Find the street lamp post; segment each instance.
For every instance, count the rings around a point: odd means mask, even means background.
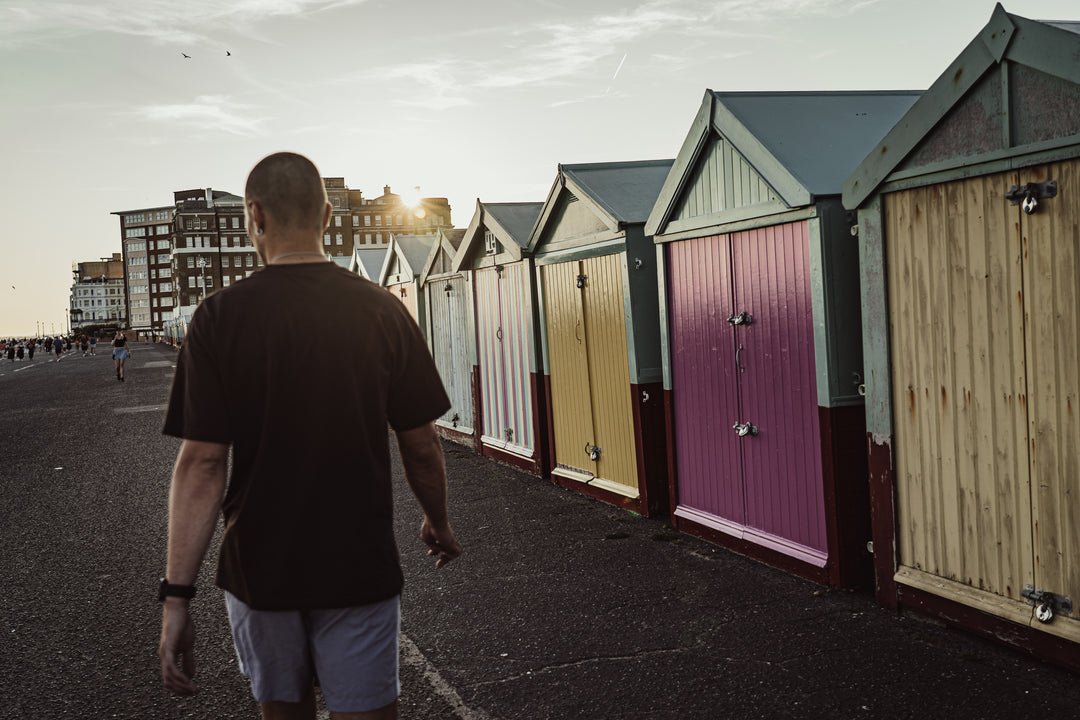
[[[206,296],[205,273],[205,268],[207,264],[206,260],[203,256],[199,256],[196,263],[199,268],[201,273],[202,295],[202,300],[205,300]]]

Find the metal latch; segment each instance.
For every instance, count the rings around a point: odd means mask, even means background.
[[[752,322],[752,316],[744,311],[736,315],[730,316],[727,320],[728,323],[734,326],[743,325],[750,325]]]
[[[1028,584],[1021,593],[1035,609],[1035,617],[1042,623],[1049,623],[1053,620],[1055,613],[1072,614],[1072,602],[1069,597],[1053,593],[1045,590],[1035,589],[1033,585]]]
[[[748,435],[755,436],[758,434],[758,428],[748,421],[743,424],[736,423],[733,427],[739,437],[744,437]]]
[[[1013,185],[1005,195],[1012,205],[1021,204],[1023,210],[1027,215],[1035,212],[1039,200],[1057,197],[1057,181],[1048,181],[1043,183],[1028,183],[1022,186]]]
[[[450,418],[453,427],[456,428],[460,419],[460,414],[458,413],[454,413],[454,415]]]
[[[580,289],[585,287],[585,284],[587,279],[587,275],[582,274],[577,276],[576,283],[576,287]]]
[[[586,443],[585,450],[590,458],[594,462],[598,460],[602,452],[600,447]]]

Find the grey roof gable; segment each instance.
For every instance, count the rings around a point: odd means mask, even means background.
[[[675,159],[661,160],[560,165],[560,171],[618,222],[628,224],[645,223]]]
[[[815,196],[838,195],[847,176],[916,101],[921,91],[783,92],[750,92],[730,93],[709,91],[809,193]],[[750,153],[747,158],[753,165],[755,158]]]
[[[511,239],[521,248],[527,248],[529,236],[539,217],[544,204],[540,202],[529,202],[527,203],[484,203],[483,206],[486,212],[509,234]]]

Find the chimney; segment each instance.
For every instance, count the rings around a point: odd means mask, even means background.
[[[207,208],[210,209],[214,208],[213,193],[211,188],[206,188],[205,192],[206,204]]]
[[[385,185],[384,188],[384,195],[388,195],[391,194],[391,188],[389,185]]]

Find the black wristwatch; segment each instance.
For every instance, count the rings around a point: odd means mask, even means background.
[[[158,597],[159,602],[163,602],[168,597],[178,597],[188,599],[194,598],[197,588],[193,585],[182,585],[170,584],[164,576],[160,581]]]

